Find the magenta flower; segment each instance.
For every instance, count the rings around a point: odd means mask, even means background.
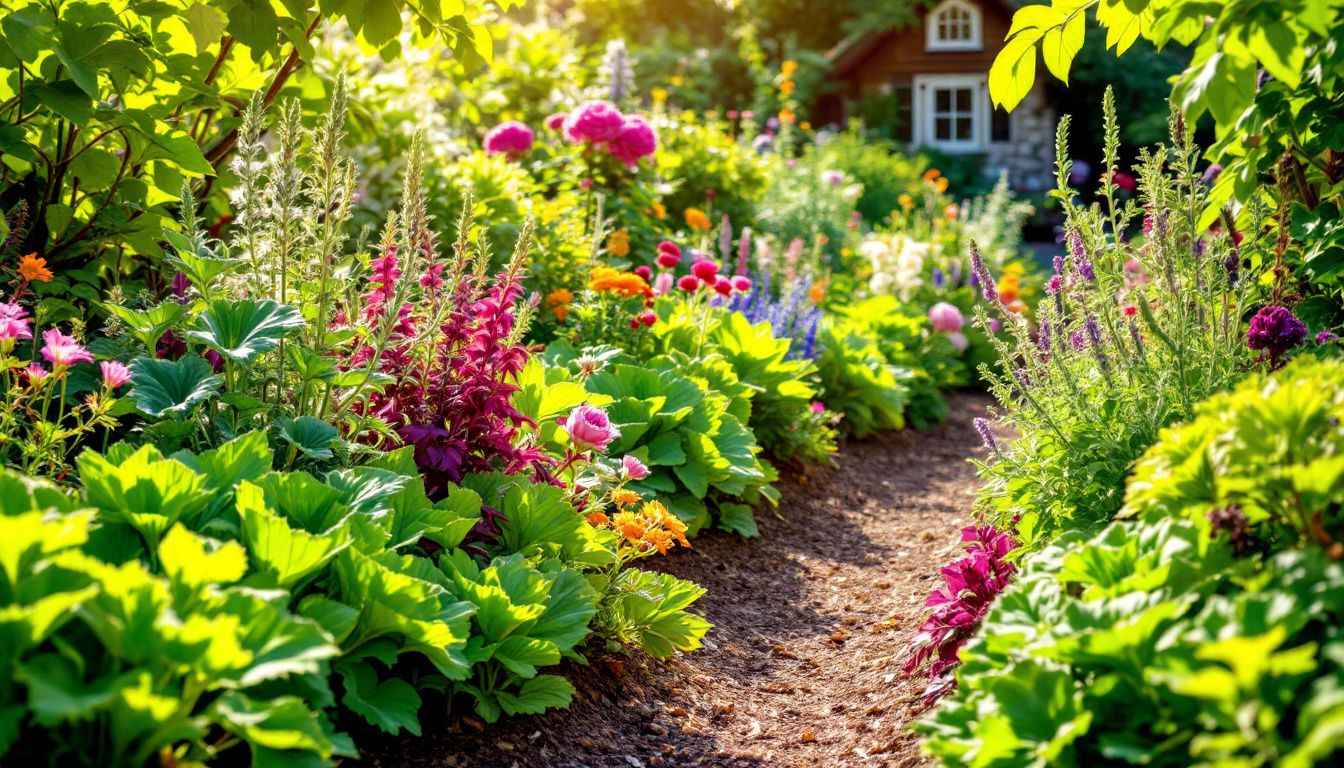
[[[677,280],[677,286],[684,291],[689,292],[694,292],[700,287],[700,281],[694,275],[685,275]]]
[[[1264,306],[1251,320],[1247,338],[1248,347],[1253,350],[1263,350],[1273,368],[1277,368],[1281,358],[1287,351],[1302,344],[1306,340],[1307,330],[1304,324],[1286,307],[1275,305]]]
[[[667,251],[661,251],[655,261],[661,269],[671,269],[676,267],[680,262],[680,256]]]
[[[733,291],[732,281],[726,276],[720,275],[715,278],[713,285],[715,292],[725,297],[730,296]]]
[[[562,131],[569,113],[556,113],[547,117],[544,122],[545,128],[552,131]]]
[[[130,382],[132,377],[130,370],[123,363],[116,361],[102,361],[100,367],[104,385],[109,389],[115,389]]]
[[[504,154],[516,159],[532,149],[535,136],[533,130],[525,124],[518,121],[507,121],[492,128],[484,137],[483,145],[488,155]]]
[[[566,418],[561,420],[560,424],[569,434],[576,451],[582,452],[592,450],[602,453],[611,442],[621,436],[621,431],[611,423],[604,410],[586,404],[575,407]]]
[[[813,401],[810,403],[810,407],[813,413],[819,415],[825,413],[825,406],[822,402],[818,401]]]
[[[615,139],[621,134],[626,117],[613,105],[604,101],[589,101],[582,104],[567,116],[564,125],[564,135],[570,141],[576,143],[605,143]]]
[[[738,275],[731,279],[733,290],[743,293],[749,293],[752,289],[752,283],[750,279],[744,276]]]
[[[698,279],[708,284],[715,284],[719,269],[717,264],[709,260],[701,260],[695,262],[692,267],[692,274]]]
[[[947,302],[938,302],[931,307],[928,313],[931,327],[934,331],[940,332],[955,333],[960,331],[963,325],[963,318],[959,308]]]
[[[657,148],[657,139],[654,130],[644,118],[639,116],[627,116],[624,120],[619,134],[609,143],[608,148],[613,155],[632,169],[636,167],[638,160],[653,155]]]
[[[671,241],[664,240],[658,244],[657,248],[660,254],[668,254],[678,260],[682,257],[682,252],[681,248]]]
[[[632,480],[641,480],[649,475],[649,469],[644,463],[634,456],[627,455],[622,458],[621,467],[621,473],[623,477]]]
[[[93,362],[93,356],[72,336],[68,336],[53,328],[43,332],[44,347],[42,351],[43,356],[57,368],[68,367],[79,362]]]
[[[652,280],[653,276],[653,273],[651,268],[645,265],[642,265],[635,268],[634,272],[646,281]]]

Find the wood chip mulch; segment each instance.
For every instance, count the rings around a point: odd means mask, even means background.
[[[925,432],[908,430],[844,444],[837,469],[785,477],[779,510],[757,510],[762,538],[749,541],[724,533],[703,533],[687,551],[645,562],[701,584],[709,591],[693,608],[715,624],[702,650],[662,662],[631,656],[560,668],[579,690],[570,709],[483,725],[460,700],[457,713],[447,715],[443,701],[426,700],[423,736],[386,737],[374,731],[354,734],[366,753],[358,767],[640,768],[658,766],[809,766],[923,766],[916,737],[904,726],[924,711],[922,680],[904,678],[901,664],[924,616],[924,599],[938,583],[938,570],[958,554],[958,530],[968,523],[977,482],[969,457],[985,454],[971,420],[984,414],[991,399],[980,395],[957,395],[947,424]]]

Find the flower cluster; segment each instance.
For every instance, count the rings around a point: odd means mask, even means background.
[[[904,301],[909,301],[912,291],[923,285],[922,272],[925,260],[938,254],[940,247],[934,243],[918,242],[908,235],[899,234],[888,238],[875,237],[864,242],[859,248],[859,253],[869,260],[873,268],[873,274],[870,280],[870,290],[876,294],[896,294]]]
[[[927,665],[930,682],[926,689],[926,698],[935,698],[950,690],[953,680],[950,670],[958,664],[958,651],[971,636],[994,599],[1006,586],[1016,567],[1003,559],[1021,544],[1009,533],[987,525],[966,527],[962,532],[962,542],[970,556],[955,561],[941,570],[945,583],[929,595],[925,605],[933,610],[915,638],[917,649],[905,665],[905,674],[911,674]]]
[[[533,130],[524,123],[517,121],[506,121],[492,128],[485,136],[483,142],[484,149],[488,155],[503,154],[515,159],[530,151],[533,145],[535,136]]]
[[[742,312],[753,325],[768,321],[775,338],[788,338],[792,341],[786,359],[814,359],[816,355],[816,338],[823,311],[817,306],[825,295],[807,274],[790,283],[778,301],[772,298],[770,272],[762,275],[760,288],[734,296],[728,305],[729,311]]]
[[[1282,357],[1290,350],[1304,343],[1307,333],[1306,327],[1287,307],[1276,305],[1269,305],[1260,309],[1250,322],[1247,334],[1247,344],[1250,349],[1263,352],[1262,360],[1267,359],[1272,370],[1282,365]]]
[[[639,160],[653,155],[657,148],[657,136],[652,126],[643,117],[636,115],[624,115],[611,103],[604,101],[587,101],[563,117],[554,115],[546,120],[547,127],[561,131],[569,142],[605,150],[628,167],[634,170]]]
[[[655,295],[644,277],[634,272],[624,272],[605,265],[595,266],[590,275],[588,287],[592,290],[600,293],[604,292],[613,293],[626,298],[641,297],[650,299]]]
[[[600,511],[591,513],[587,517],[588,522],[595,527],[607,527],[617,534],[623,560],[630,556],[637,557],[652,553],[665,554],[675,545],[691,546],[686,536],[687,526],[658,501],[643,501],[638,494],[621,488],[612,492],[610,497],[617,510],[613,516]]]

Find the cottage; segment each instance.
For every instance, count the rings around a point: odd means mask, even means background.
[[[992,107],[988,91],[988,72],[1010,27],[1014,4],[1012,0],[936,0],[924,4],[917,24],[847,38],[828,54],[833,64],[829,77],[835,84],[834,96],[817,107],[826,120],[842,122],[855,113],[859,101],[893,105],[894,138],[914,148],[930,147],[951,154],[983,155],[985,175],[996,177],[1005,171],[1013,188],[1030,193],[1046,189],[1052,183],[1054,111],[1050,105],[1043,76],[1021,104],[1011,114]]]

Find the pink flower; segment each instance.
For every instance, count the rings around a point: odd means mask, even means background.
[[[658,244],[657,248],[660,253],[667,253],[679,260],[682,254],[680,247],[670,241],[664,240]]]
[[[79,362],[93,362],[93,356],[72,336],[68,336],[53,328],[43,333],[43,339],[44,347],[42,351],[43,356],[57,368],[67,367]]]
[[[660,268],[667,269],[675,268],[680,262],[680,256],[667,251],[661,251],[656,259],[656,263]]]
[[[694,292],[700,287],[700,281],[692,275],[685,275],[677,280],[677,286],[681,289],[688,292]]]
[[[715,280],[713,287],[716,292],[721,295],[726,297],[731,295],[733,288],[732,281],[725,276],[719,275]]]
[[[657,322],[658,318],[657,314],[651,310],[647,310],[638,317],[640,321],[647,326],[652,327]]]
[[[549,130],[556,131],[562,130],[569,113],[557,113],[549,116],[545,119],[544,124],[545,128]]]
[[[697,278],[709,284],[715,283],[718,272],[718,265],[712,261],[706,260],[701,260],[694,263],[692,267],[692,274]]]
[[[948,302],[938,302],[930,308],[928,315],[932,329],[938,332],[956,333],[961,330],[963,323],[963,318],[959,309]]]
[[[102,361],[100,365],[104,385],[109,389],[115,389],[128,383],[131,381],[132,375],[128,368],[120,362],[116,361]]]
[[[0,345],[7,352],[12,350],[15,342],[20,339],[32,339],[32,334],[26,308],[17,303],[0,303]]]
[[[1112,173],[1112,180],[1115,186],[1127,192],[1134,192],[1137,186],[1137,180],[1131,175],[1119,172]]]
[[[825,407],[823,403],[819,401],[812,401],[810,405],[811,409],[814,414],[821,414],[825,412]]]
[[[610,152],[632,169],[637,165],[638,160],[654,154],[657,148],[657,139],[654,130],[642,116],[630,116],[624,118],[620,133],[607,145]]]
[[[751,291],[752,287],[752,283],[750,279],[744,276],[739,275],[732,278],[731,282],[733,290],[743,293],[747,293]]]
[[[582,452],[592,450],[602,453],[610,443],[621,436],[621,432],[610,421],[604,410],[586,404],[582,404],[573,409],[567,418],[560,420],[560,424],[569,434],[576,451]]]
[[[653,276],[652,269],[647,266],[642,265],[635,268],[634,272],[646,281],[651,280]]]
[[[39,384],[49,376],[49,372],[39,364],[35,362],[27,366],[24,370],[28,377],[29,385],[34,386]]]
[[[621,467],[621,473],[623,477],[632,480],[641,480],[649,475],[649,470],[647,466],[637,458],[631,455],[627,455],[622,458]]]
[[[570,141],[576,143],[604,143],[614,140],[621,134],[625,120],[624,115],[613,105],[604,101],[589,101],[582,104],[567,116],[564,125],[564,135]]]
[[[954,348],[955,349],[960,352],[964,351],[969,347],[969,342],[966,336],[959,332],[953,332],[948,334],[948,338]]]
[[[660,272],[655,279],[652,289],[656,297],[667,294],[672,288],[674,284],[674,275],[670,272]]]
[[[483,145],[488,155],[506,154],[511,157],[516,158],[532,149],[535,137],[532,129],[523,123],[516,121],[507,121],[494,127],[485,135]]]
[[[585,190],[590,189],[593,185],[593,178],[585,178],[581,179],[580,183],[580,187]]]

